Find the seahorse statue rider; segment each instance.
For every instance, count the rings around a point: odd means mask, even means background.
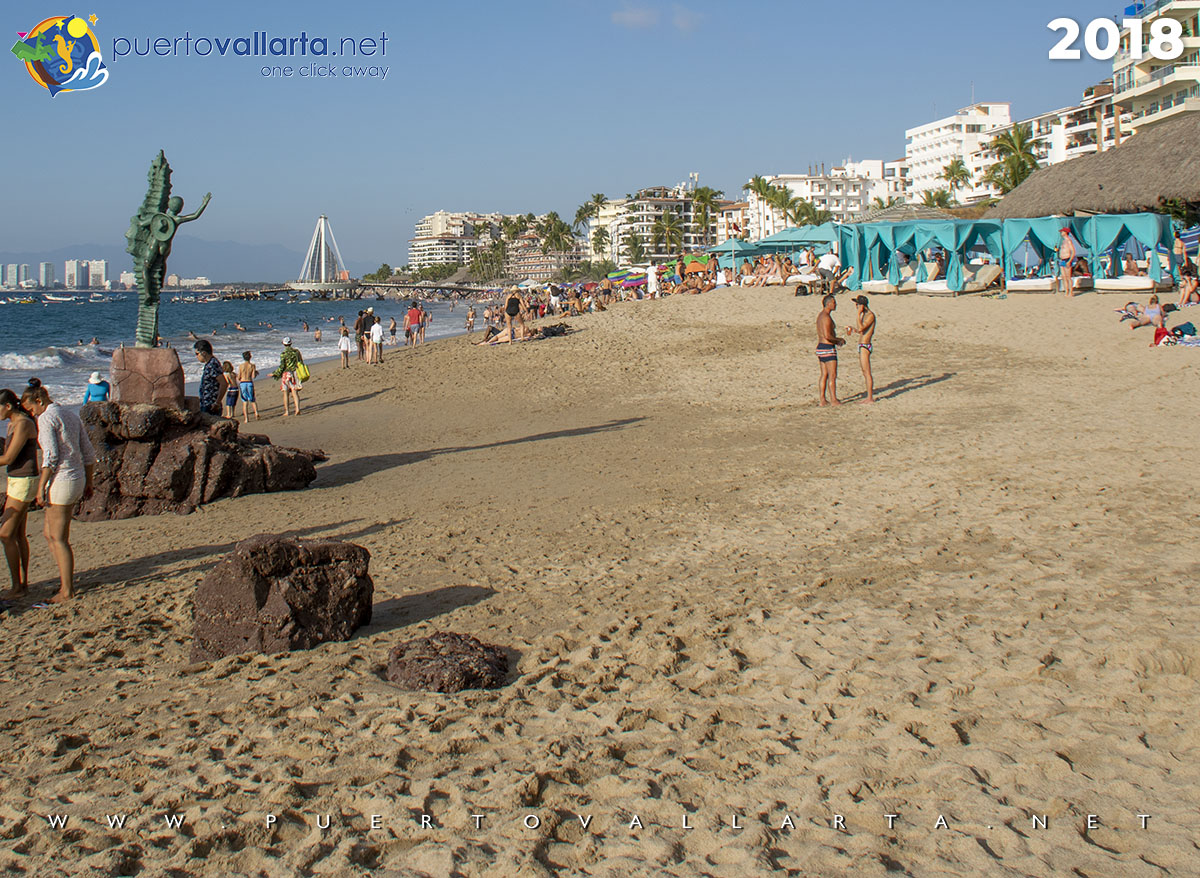
[[[171,197],[171,169],[162,150],[152,161],[148,175],[149,187],[142,206],[132,220],[127,234],[127,252],[133,256],[134,270],[139,292],[139,305],[136,338],[136,347],[147,348],[157,347],[158,342],[158,308],[173,238],[179,225],[200,218],[211,198],[211,193],[207,193],[199,210],[189,215],[179,215],[184,203],[182,197]]]

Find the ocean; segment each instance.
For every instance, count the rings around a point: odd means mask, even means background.
[[[358,311],[370,306],[382,318],[386,337],[390,317],[397,319],[397,337],[403,342],[403,319],[410,300],[380,302],[373,299],[289,302],[285,300],[196,302],[171,302],[166,296],[160,306],[160,334],[179,353],[189,387],[199,380],[200,367],[193,354],[189,331],[211,342],[218,360],[240,363],[242,351],[251,350],[262,375],[277,367],[283,337],[290,336],[309,364],[338,356],[339,317],[352,329]],[[124,301],[89,303],[85,292],[80,302],[68,303],[43,302],[40,293],[12,293],[13,298],[31,296],[36,304],[11,304],[0,297],[0,386],[20,394],[31,377],[38,377],[58,403],[81,405],[89,373],[99,370],[107,380],[112,351],[122,345],[133,346],[137,315],[137,291],[130,291]],[[447,302],[424,302],[433,317],[426,334],[427,341],[465,333],[467,304],[459,301],[452,313]],[[483,307],[477,305],[476,329],[483,327]],[[323,340],[315,343],[313,333],[320,327]],[[234,323],[240,323],[246,331],[235,330]]]

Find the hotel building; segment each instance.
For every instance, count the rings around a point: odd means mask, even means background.
[[[772,185],[786,187],[793,196],[809,201],[818,209],[830,213],[834,222],[854,222],[878,200],[885,203],[891,198],[904,198],[909,185],[909,169],[905,160],[867,160],[858,162],[848,161],[826,173],[770,175],[763,178]],[[747,216],[750,240],[758,240],[788,228],[789,223],[780,211],[748,189]]]
[[[922,203],[926,193],[949,187],[941,175],[954,158],[961,159],[970,169],[972,156],[994,137],[989,132],[1012,124],[1010,103],[977,103],[958,111],[953,115],[910,129],[906,130],[906,157],[910,170],[907,200],[911,203]],[[990,197],[990,188],[981,184],[980,179],[973,174],[974,183],[966,189],[960,189],[957,196],[960,200],[973,201]]]
[[[89,272],[88,263],[80,260],[66,260],[64,268],[64,284],[67,290],[79,290],[88,288]]]
[[[93,288],[100,289],[108,289],[108,264],[107,260],[93,260],[86,263],[87,271],[88,285]]]
[[[1119,50],[1113,61],[1113,70],[1116,102],[1131,112],[1134,125],[1140,128],[1174,117],[1182,113],[1200,110],[1200,2],[1196,0],[1152,0],[1125,9],[1126,17],[1139,17],[1143,22],[1143,42],[1140,60],[1135,58],[1131,30],[1123,30]],[[1152,23],[1167,17],[1174,19],[1182,26],[1184,51],[1182,56],[1172,61],[1164,61],[1151,57],[1149,51]]]
[[[55,283],[55,275],[54,264],[49,262],[43,262],[39,264],[38,279],[39,286],[44,289],[49,289],[53,287]]]

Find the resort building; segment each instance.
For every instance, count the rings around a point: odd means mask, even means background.
[[[989,130],[979,148],[972,153],[966,164],[972,175],[973,184],[969,190],[960,190],[956,197],[967,202],[999,197],[1002,193],[985,182],[986,174],[1001,158],[989,147],[994,139],[1018,126],[1028,126],[1032,137],[1034,151],[1042,168],[1112,148],[1135,133],[1133,116],[1125,106],[1118,120],[1114,100],[1114,85],[1111,79],[1085,89],[1080,104],[1055,110]]]
[[[1135,58],[1131,30],[1123,30],[1119,50],[1113,61],[1114,84],[1117,102],[1132,114],[1133,124],[1140,128],[1188,112],[1200,110],[1200,4],[1194,0],[1150,0],[1125,10],[1128,16],[1136,15],[1143,21],[1143,42],[1139,58]],[[1167,17],[1175,19],[1182,25],[1184,51],[1182,56],[1172,61],[1163,61],[1152,57],[1149,52],[1152,23]]]
[[[7,288],[16,288],[18,285],[18,278],[19,266],[16,264],[9,264],[5,266],[3,278],[3,285]]]
[[[817,210],[827,212],[835,222],[854,222],[878,201],[886,204],[889,198],[898,197],[903,198],[908,186],[908,167],[905,161],[866,160],[858,162],[849,161],[826,172],[823,167],[802,175],[790,174],[764,176],[766,182],[775,187],[786,187],[792,196],[810,202]],[[750,240],[757,240],[774,234],[792,225],[780,210],[761,198],[753,190],[748,190],[747,218]]]
[[[600,208],[596,216],[590,218],[585,228],[586,242],[585,246],[591,261],[600,261],[607,260],[618,264],[621,250],[622,230],[629,200],[624,198],[606,201]],[[607,240],[601,248],[595,247],[595,232],[601,228],[607,233]]]
[[[54,264],[49,262],[43,262],[39,264],[38,277],[38,283],[41,288],[45,289],[49,289],[53,287],[55,283],[55,277]]]
[[[500,237],[500,226],[507,215],[495,213],[490,214],[439,211],[424,217],[416,223],[414,236],[409,242],[409,266],[417,270],[433,265],[469,265],[477,248],[490,246],[492,242]]]
[[[136,276],[133,271],[123,271],[119,277],[119,283],[126,289],[132,289],[136,287]]]
[[[960,110],[954,115],[910,129],[906,130],[906,158],[910,171],[907,199],[910,203],[921,203],[926,193],[949,187],[942,177],[945,168],[955,159],[960,159],[970,168],[971,156],[994,137],[988,132],[1012,124],[1010,103],[978,103]],[[975,201],[990,197],[990,190],[973,174],[973,184],[965,189],[960,189],[957,196],[960,200]]]
[[[749,201],[739,201],[725,205],[717,215],[716,236],[716,242],[720,243],[732,238],[741,239],[749,235]]]
[[[677,255],[680,250],[696,251],[715,242],[716,212],[711,216],[708,230],[703,228],[696,218],[691,185],[682,183],[674,187],[651,187],[640,190],[627,202],[618,229],[619,252],[626,261],[630,236],[636,236],[642,245],[645,259],[660,262]],[[671,222],[667,214],[673,214],[681,236],[669,246],[663,237],[655,244],[656,229],[663,221]]]
[[[69,290],[87,289],[89,280],[89,269],[87,263],[79,260],[68,260],[65,262],[64,285]]]
[[[87,263],[87,271],[88,285],[93,288],[104,289],[108,288],[108,262],[105,260],[92,260]]]
[[[578,266],[584,259],[585,251],[582,245],[571,251],[551,251],[543,254],[541,239],[535,232],[527,231],[508,243],[506,250],[505,276],[521,281],[528,279],[541,283],[553,280],[557,274],[565,268]]]

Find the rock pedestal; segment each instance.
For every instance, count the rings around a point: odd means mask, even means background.
[[[203,504],[227,497],[304,488],[316,478],[315,462],[327,459],[323,452],[299,450],[271,445],[265,436],[239,436],[238,422],[171,407],[109,403],[89,403],[79,412],[97,454],[93,495],[79,506],[77,517],[86,521],[117,519],[168,512],[187,514]]]
[[[115,350],[111,361],[110,374],[113,401],[128,404],[148,404],[179,409],[184,409],[184,375],[178,354],[173,348],[147,348],[123,347]]]
[[[303,540],[260,534],[243,541],[209,573],[198,588],[194,602],[194,639],[191,661],[204,661],[250,652],[271,654],[313,647],[323,642],[348,640],[359,626],[370,623],[374,584],[368,574],[369,552],[360,546],[336,540]]]
[[[441,632],[428,637],[406,641],[391,650],[386,673],[388,680],[407,689],[452,693],[466,689],[497,688],[503,684],[508,670],[507,656],[500,648],[483,643],[471,636],[450,632]]]

